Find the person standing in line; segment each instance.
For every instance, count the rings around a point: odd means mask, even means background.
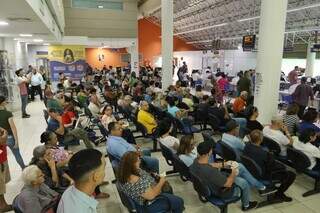
[[[301,80],[301,84],[297,86],[292,96],[295,103],[296,103],[300,106],[299,107],[298,117],[301,119],[304,113],[304,111],[309,102],[309,97],[312,102],[314,99],[314,95],[311,86],[307,85],[306,83],[307,79],[306,77],[302,77]],[[313,103],[312,104],[313,106]]]
[[[10,173],[7,158],[7,151],[6,144],[8,133],[6,130],[0,127],[0,164],[2,169],[0,171],[0,212],[8,212],[13,210],[11,205],[8,205],[4,197],[4,195],[6,192],[6,184],[11,180],[10,175]]]
[[[290,85],[296,84],[298,81],[298,77],[299,67],[297,66],[295,66],[294,70],[290,71],[288,75],[288,80],[290,83]]]
[[[28,98],[27,83],[31,82],[30,81],[30,79],[29,79],[24,76],[23,75],[23,69],[20,69],[15,72],[15,73],[17,76],[17,83],[20,91],[21,103],[22,118],[29,118],[30,116],[31,115],[27,114],[26,109],[28,102]]]
[[[18,139],[17,129],[14,122],[12,113],[6,109],[7,102],[5,97],[4,96],[0,96],[0,127],[4,129],[8,132],[7,143],[7,144],[11,150],[17,162],[21,168],[22,170],[26,167],[24,163],[23,159],[20,153]]]
[[[42,99],[43,101],[42,91],[41,86],[43,82],[43,78],[41,74],[35,69],[34,68],[31,74],[31,98],[33,102],[34,100],[35,92],[37,91],[39,93],[41,101]]]

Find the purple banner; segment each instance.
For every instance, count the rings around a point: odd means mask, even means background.
[[[59,79],[59,74],[60,72],[64,73],[66,77],[70,77],[75,81],[79,81],[85,75],[86,65],[86,61],[84,60],[78,60],[74,62],[67,64],[62,62],[56,61],[50,61],[50,65],[51,75],[52,81],[58,81]]]

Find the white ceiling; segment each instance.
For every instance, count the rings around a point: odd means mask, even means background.
[[[259,26],[259,20],[261,0],[174,0],[174,30],[175,34],[184,40],[202,49],[211,49],[212,40],[217,39],[222,39],[222,48],[227,49],[237,48],[239,43],[241,43],[242,37],[247,34],[258,34]],[[295,44],[306,43],[313,38],[313,34],[316,29],[320,32],[320,0],[288,0],[288,9],[286,25],[286,44],[290,45]],[[151,13],[147,15],[148,20],[160,25],[161,21],[161,6]]]
[[[10,24],[7,26],[0,26],[0,37],[19,37],[19,34],[33,34],[33,39],[51,39],[54,37],[50,31],[33,10],[25,0],[1,0],[0,13],[0,21],[5,21]]]

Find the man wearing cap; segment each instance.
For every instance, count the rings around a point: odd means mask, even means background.
[[[271,121],[271,125],[269,126],[264,127],[263,131],[263,135],[273,140],[279,144],[281,150],[280,155],[282,156],[286,156],[287,154],[287,146],[293,144],[293,141],[289,132],[286,126],[284,125],[282,116],[280,115],[276,115],[272,117]]]
[[[27,83],[31,82],[30,81],[30,79],[29,79],[24,76],[23,75],[23,69],[20,69],[15,72],[15,73],[17,76],[17,84],[19,88],[20,91],[21,103],[22,118],[29,118],[30,116],[30,115],[26,113],[26,109],[28,102],[28,94]]]
[[[239,138],[239,127],[238,123],[234,120],[231,120],[227,122],[226,127],[226,134],[225,132],[222,136],[222,141],[234,149],[234,150],[237,154],[237,156],[238,160],[241,154],[245,146],[245,145],[241,138]]]
[[[257,201],[250,202],[250,188],[249,184],[244,178],[238,177],[235,169],[231,169],[231,173],[228,174],[215,167],[211,164],[209,164],[209,159],[212,154],[212,145],[208,143],[200,143],[197,148],[198,158],[194,160],[193,164],[189,167],[191,173],[199,178],[203,184],[209,186],[211,193],[215,196],[226,199],[235,196],[241,196],[242,210],[245,211],[256,208],[258,205]],[[241,190],[237,187],[234,186],[240,186]]]

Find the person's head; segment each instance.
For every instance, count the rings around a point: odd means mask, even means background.
[[[165,119],[161,121],[158,126],[159,135],[162,136],[166,134],[169,134],[172,130],[172,124],[170,120],[169,119]]]
[[[199,158],[204,158],[209,159],[209,157],[212,153],[212,145],[210,143],[206,142],[204,142],[200,143],[197,147],[197,151],[199,156]]]
[[[48,111],[49,116],[53,119],[54,119],[61,114],[57,111],[57,110],[53,108],[49,108]]]
[[[307,78],[306,77],[302,77],[301,80],[301,84],[305,84],[307,82]]]
[[[211,106],[216,106],[216,102],[217,103],[215,99],[216,98],[210,97],[208,101],[208,104]]]
[[[280,115],[274,115],[271,119],[271,124],[273,129],[279,130],[282,129],[283,125],[283,117]]]
[[[299,136],[299,141],[306,144],[307,143],[314,143],[317,139],[317,134],[315,130],[310,128],[303,130]]]
[[[49,160],[52,159],[52,153],[51,149],[50,149],[43,145],[42,145],[35,147],[33,150],[33,157],[30,164],[32,164],[38,161],[46,162],[45,159]]]
[[[144,111],[148,111],[149,109],[149,105],[147,101],[141,101],[140,104],[140,109]]]
[[[250,139],[251,143],[255,144],[259,146],[262,143],[263,139],[263,135],[262,131],[258,130],[253,130],[250,134]]]
[[[124,154],[121,159],[120,162],[118,169],[118,174],[117,178],[119,181],[119,182],[124,184],[124,183],[128,182],[131,175],[134,175],[139,176],[140,162],[139,154],[138,153],[133,151],[129,151]]]
[[[259,116],[259,112],[257,107],[253,106],[249,106],[248,111],[248,118],[256,120],[255,119]]]
[[[231,135],[238,136],[239,134],[239,127],[238,123],[234,120],[231,120],[227,122],[226,125],[226,132]]]
[[[113,110],[112,106],[108,105],[106,105],[103,109],[102,113],[105,115],[110,116],[113,114]]]
[[[40,142],[45,144],[46,145],[57,145],[58,141],[57,136],[55,132],[47,131],[46,131],[42,133],[40,137]]]
[[[18,77],[22,76],[23,69],[21,68],[17,70],[16,71],[15,73]]]
[[[34,67],[32,70],[33,75],[34,74],[38,73],[37,72],[37,71]]]
[[[27,167],[22,171],[22,179],[24,183],[24,185],[29,186],[40,186],[43,182],[44,184],[44,175],[40,169],[35,165],[31,165]]]
[[[298,104],[294,103],[293,103],[288,106],[286,111],[286,115],[297,115],[299,111],[299,107]]]
[[[132,97],[130,95],[126,95],[124,98],[124,101],[126,105],[130,105],[132,102]]]
[[[296,70],[299,70],[299,68],[300,67],[296,66],[295,65],[294,70],[298,71]]]
[[[52,99],[53,98],[53,94],[51,90],[46,90],[44,93],[45,97],[49,99]]]
[[[202,90],[202,86],[201,85],[197,85],[196,87],[196,91],[199,92],[203,91]]]
[[[181,138],[180,142],[179,147],[177,151],[178,156],[179,155],[183,154],[187,154],[191,153],[195,146],[194,137],[193,135],[185,135]]]
[[[108,130],[109,130],[112,136],[116,136],[121,137],[122,135],[123,130],[121,125],[117,122],[110,122],[108,126]]]
[[[0,107],[5,107],[7,104],[7,100],[5,96],[0,95]]]
[[[240,97],[244,100],[247,100],[248,96],[248,92],[247,91],[243,91],[240,93]]]
[[[207,103],[209,100],[209,96],[207,95],[203,95],[202,100],[202,102]]]
[[[171,96],[167,96],[166,100],[169,106],[171,107],[175,106],[175,98]]]
[[[83,149],[85,150],[81,150],[73,155],[70,159],[68,164],[70,177],[74,180],[76,185],[78,184],[83,185],[88,185],[92,187],[93,190],[96,186],[97,186],[103,182],[105,175],[105,168],[106,162],[104,156],[101,152],[95,149]]]
[[[316,109],[313,109],[311,108],[307,110],[304,114],[302,118],[302,120],[309,123],[314,123],[317,119],[318,115],[318,111],[317,113]]]

